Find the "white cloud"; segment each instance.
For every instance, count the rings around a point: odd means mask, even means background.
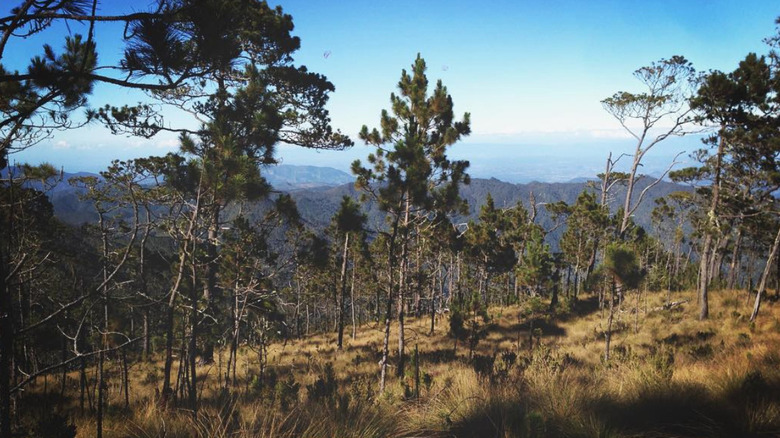
[[[62,140],[58,141],[53,145],[54,150],[55,149],[68,149],[72,146],[66,141]]]

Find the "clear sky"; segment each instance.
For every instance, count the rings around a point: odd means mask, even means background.
[[[275,0],[294,18],[296,35],[301,36],[302,46],[295,61],[327,76],[337,87],[328,104],[335,127],[354,137],[362,125],[376,126],[404,67],[408,69],[418,52],[427,60],[429,80],[441,79],[454,98],[456,113],[471,112],[473,134],[454,150],[453,155],[471,160],[475,176],[488,176],[495,162],[521,173],[525,164],[569,159],[583,167],[562,171],[569,177],[592,175],[592,169],[600,168],[608,151],[628,151],[633,144],[617,123],[602,108],[599,101],[619,90],[641,91],[631,73],[637,68],[674,55],[685,55],[698,70],[732,70],[748,52],[767,52],[762,40],[775,33],[775,20],[780,14],[780,2],[755,0],[591,1],[407,1],[379,2],[373,1]],[[163,153],[175,149],[175,139],[170,136],[146,140],[112,136],[96,126],[86,131],[62,133],[14,158],[33,162],[47,160],[71,170],[100,170],[113,157],[122,158]],[[352,151],[322,153],[282,147],[278,153],[285,163],[323,165],[346,169],[354,158],[365,157],[369,150],[358,141]],[[673,142],[652,152],[661,157],[698,147],[694,138]],[[95,91],[94,104],[133,99],[101,87]]]

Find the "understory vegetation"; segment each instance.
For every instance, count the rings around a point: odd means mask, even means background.
[[[200,436],[274,437],[295,436],[326,437],[440,436],[477,437],[641,437],[768,437],[780,434],[780,313],[774,301],[767,306],[767,316],[758,323],[746,323],[751,309],[743,292],[723,290],[712,295],[713,317],[703,324],[695,320],[695,293],[675,292],[675,302],[687,301],[669,308],[663,294],[642,294],[637,312],[635,297],[627,297],[616,317],[611,361],[603,361],[603,326],[606,321],[595,296],[587,296],[572,309],[561,308],[537,318],[534,331],[530,332],[528,304],[491,308],[484,317],[469,320],[479,326],[478,342],[458,342],[450,333],[447,315],[440,315],[440,325],[433,335],[427,335],[427,319],[410,319],[407,324],[409,344],[414,346],[410,366],[403,378],[390,377],[385,394],[375,391],[382,330],[361,326],[357,338],[346,337],[343,351],[335,348],[336,333],[309,336],[300,340],[274,343],[268,347],[268,360],[261,375],[256,353],[244,346],[240,350],[235,384],[229,392],[223,387],[225,350],[217,351],[218,362],[198,368],[200,408],[195,416],[187,409],[161,407],[157,393],[160,363],[153,361],[135,363],[130,371],[131,401],[126,407],[118,361],[109,362],[105,436],[171,437]],[[33,431],[59,430],[59,436],[93,436],[94,403],[88,399],[80,408],[78,373],[68,373],[63,387],[62,376],[40,377],[18,402]]]

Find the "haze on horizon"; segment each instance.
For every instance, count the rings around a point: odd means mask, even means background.
[[[773,34],[780,4],[773,1],[647,1],[640,4],[617,1],[553,1],[544,3],[501,1],[486,5],[470,1],[396,2],[384,4],[350,1],[335,4],[318,0],[274,1],[293,17],[302,47],[295,62],[327,77],[336,87],[328,105],[334,125],[357,141],[353,149],[341,152],[305,150],[281,145],[276,156],[282,163],[327,166],[346,171],[353,159],[365,157],[369,151],[356,137],[362,125],[377,126],[381,109],[389,107],[389,94],[395,91],[401,69],[408,68],[418,52],[427,60],[429,79],[441,79],[453,97],[456,113],[471,112],[473,134],[452,150],[453,157],[471,160],[471,175],[478,177],[495,177],[511,182],[532,181],[565,181],[579,177],[590,177],[601,171],[608,152],[618,155],[631,150],[635,143],[601,106],[600,101],[618,91],[641,91],[631,72],[660,59],[682,54],[699,70],[733,70],[748,51],[767,52],[762,40]],[[51,139],[11,157],[15,162],[50,162],[69,171],[100,171],[113,160],[164,154],[178,148],[175,134],[161,134],[149,140],[111,135],[105,128],[95,126],[55,134]],[[680,160],[690,164],[686,154],[701,146],[698,137],[692,136],[668,140],[648,154],[642,173],[658,173],[680,152],[686,151]],[[147,97],[142,94],[98,85],[90,100],[91,105],[134,103]],[[7,52],[5,61],[26,63],[29,48],[39,51],[42,41],[33,39]],[[111,50],[101,50],[101,56],[120,56],[119,40]],[[128,5],[112,4],[107,12],[125,11]],[[79,33],[78,25],[69,30]]]

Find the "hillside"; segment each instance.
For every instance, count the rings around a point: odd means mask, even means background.
[[[349,174],[333,168],[327,167],[279,164],[281,165],[266,166],[262,168],[262,173],[265,178],[275,189],[285,191],[311,188],[327,186],[335,186],[350,183],[354,181],[354,177]]]
[[[461,196],[468,201],[470,212],[469,216],[464,218],[456,218],[456,222],[475,219],[488,194],[492,195],[497,207],[511,207],[520,202],[528,209],[531,192],[534,195],[537,205],[561,201],[571,204],[575,202],[578,195],[590,186],[585,182],[555,183],[534,182],[525,184],[507,183],[494,178],[488,179],[473,178],[470,184],[461,188]],[[359,198],[360,194],[351,183],[336,187],[294,191],[292,195],[295,200],[302,215],[308,223],[316,228],[325,228],[337,210],[343,195]],[[669,182],[663,181],[647,192],[643,202],[635,213],[635,221],[647,230],[651,228],[650,214],[655,206],[654,200],[675,191],[690,190],[690,188]],[[625,196],[625,189],[618,186],[610,196],[610,210],[614,213],[622,203]],[[383,227],[383,216],[375,207],[368,206],[369,224],[376,228]],[[548,230],[554,225],[542,205],[538,207],[538,222]],[[634,199],[638,199],[639,193],[654,180],[646,176],[638,181]],[[549,236],[550,241],[555,245],[564,228],[560,228]]]
[[[629,294],[617,316],[611,359],[605,363],[602,332],[606,318],[593,295],[584,297],[572,312],[562,308],[553,314],[530,316],[531,301],[519,306],[490,308],[487,318],[468,316],[479,336],[458,341],[448,333],[451,322],[446,315],[437,315],[435,331],[429,336],[430,318],[411,318],[407,324],[411,368],[401,379],[391,375],[386,394],[377,395],[377,363],[382,331],[371,321],[364,321],[342,351],[335,350],[335,334],[320,334],[270,345],[264,356],[242,347],[231,391],[223,390],[225,351],[219,352],[218,363],[197,368],[201,383],[201,408],[196,419],[185,410],[160,411],[153,399],[159,381],[159,362],[138,363],[132,386],[131,410],[113,409],[106,423],[106,436],[190,436],[277,437],[398,437],[421,436],[444,437],[602,437],[769,437],[780,433],[780,307],[771,302],[757,324],[749,324],[744,317],[750,310],[740,291],[721,291],[711,297],[713,319],[697,322],[694,292],[674,293],[674,306],[664,308],[666,294]],[[39,386],[24,401],[30,414],[64,402],[67,412],[75,412],[75,400],[59,400],[58,389]],[[86,416],[75,415],[79,438],[89,436],[93,426]],[[118,404],[119,388],[114,388],[109,403]],[[111,363],[108,372],[120,375],[119,363]],[[70,373],[69,385],[77,385],[78,373]]]
[[[309,166],[282,165],[263,169],[264,174],[278,191],[291,193],[305,222],[315,229],[325,229],[336,212],[342,197],[347,195],[359,200],[360,193],[354,186],[350,175],[332,168]],[[532,192],[538,206],[538,223],[548,229],[554,226],[542,204],[560,201],[572,204],[581,192],[591,186],[587,182],[549,183],[535,182],[524,184],[513,184],[493,178],[487,179],[473,178],[470,184],[461,187],[461,196],[469,202],[470,214],[466,217],[456,217],[456,221],[474,220],[488,193],[492,195],[498,207],[511,207],[520,202],[528,209]],[[92,206],[78,199],[79,190],[70,186],[66,181],[74,176],[93,175],[85,173],[74,174],[64,173],[64,182],[57,185],[49,194],[56,216],[68,224],[77,225],[96,220]],[[691,188],[663,181],[650,190],[635,214],[635,221],[647,230],[651,229],[650,214],[655,205],[653,201],[674,191],[687,190]],[[368,203],[369,228],[378,229],[384,226],[384,216],[375,208]],[[625,189],[617,186],[610,197],[610,209],[613,213],[621,205],[625,195]],[[246,215],[259,218],[268,204],[261,202],[243,209]],[[654,179],[645,176],[638,181],[634,199]],[[557,241],[565,228],[559,228],[548,237],[553,249],[557,249]]]

